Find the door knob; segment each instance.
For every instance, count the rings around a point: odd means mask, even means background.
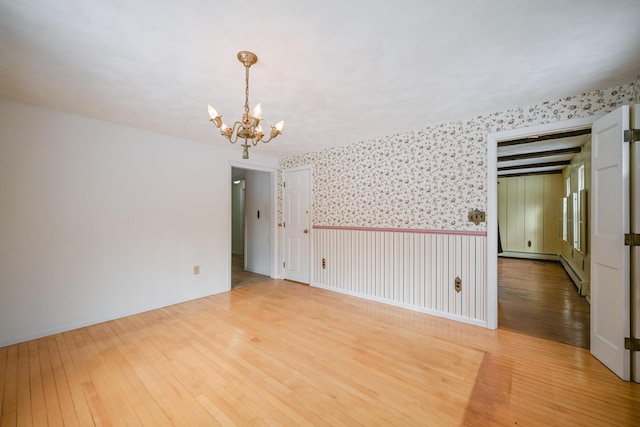
[[[306,234],[308,234],[309,230],[307,229],[305,229],[304,232]]]

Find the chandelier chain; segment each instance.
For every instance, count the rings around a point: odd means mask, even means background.
[[[245,101],[244,108],[245,114],[249,114],[249,66],[245,66],[246,71],[245,76],[245,85],[246,83],[245,92]]]

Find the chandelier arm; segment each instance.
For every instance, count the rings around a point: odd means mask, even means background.
[[[275,138],[275,137],[270,136],[269,138],[265,140],[266,139],[262,139],[261,142],[265,143],[265,144],[270,142],[271,140]]]
[[[231,129],[232,129],[232,134],[233,135],[226,138],[233,144],[235,144],[238,140],[238,134],[237,130],[243,125],[241,121],[236,121],[233,125]],[[234,137],[232,140],[232,136],[233,136]]]
[[[282,133],[278,131],[274,136],[274,131],[272,126],[272,132],[269,136],[269,138],[265,140],[263,138],[261,141],[266,144],[267,143],[274,139],[279,135]]]

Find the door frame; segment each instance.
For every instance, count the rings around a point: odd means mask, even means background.
[[[277,230],[278,226],[277,218],[278,208],[278,202],[277,169],[249,163],[233,161],[229,161],[227,175],[227,183],[231,184],[232,176],[232,168],[251,170],[269,173],[270,179],[271,196],[270,205],[270,210],[272,221],[270,229],[271,241],[271,255],[270,278],[278,278],[279,271],[277,266],[279,249],[278,248]],[[232,283],[231,265],[232,237],[230,231],[228,237],[227,265],[229,266],[228,283],[228,288],[230,291]],[[229,228],[231,231],[231,215],[229,215]],[[228,202],[231,203],[231,196],[229,193]]]
[[[497,146],[498,142],[511,139],[524,138],[541,134],[561,132],[590,127],[595,121],[604,115],[600,114],[587,117],[537,125],[487,134],[487,204],[486,208],[487,232],[487,298],[486,302],[487,324],[488,329],[498,329],[498,287],[497,264],[498,259],[497,230],[498,223],[497,218],[498,213],[497,190]]]
[[[310,261],[314,259],[313,246],[313,222],[314,218],[313,213],[313,169],[312,164],[284,169],[282,171],[282,183],[287,172],[294,172],[303,170],[307,170],[309,173],[309,186],[308,190],[309,198],[308,205],[309,217],[309,248],[308,252],[309,256],[308,262],[309,276],[309,285],[312,286],[314,274],[314,263]],[[280,251],[280,255],[278,265],[280,277],[284,277],[284,268],[282,265],[282,260],[284,259],[285,239],[285,232],[284,228],[280,227],[282,232],[280,238],[282,242]],[[284,190],[285,192],[284,186],[282,186],[282,216],[281,220],[284,221],[285,203]]]

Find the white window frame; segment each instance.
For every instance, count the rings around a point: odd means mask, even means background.
[[[575,169],[576,175],[577,189],[573,196],[574,209],[573,212],[574,216],[573,221],[574,234],[573,245],[579,252],[583,246],[581,241],[586,237],[581,235],[581,220],[582,214],[581,210],[582,206],[582,192],[585,188],[585,166],[583,161]]]

